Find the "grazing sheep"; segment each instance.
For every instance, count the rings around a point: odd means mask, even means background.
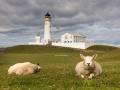
[[[29,62],[25,62],[23,63],[19,63],[15,64],[8,69],[8,74],[12,74],[25,75],[32,74],[40,71],[41,69],[40,65],[38,64],[36,65]]]
[[[87,78],[92,79],[93,76],[96,76],[101,74],[102,73],[102,69],[100,65],[95,61],[94,60],[97,56],[97,54],[93,55],[92,57],[90,56],[86,56],[86,57],[81,54],[80,53],[80,57],[84,60],[80,62],[76,65],[75,70],[76,72],[76,76],[80,76],[82,78],[89,77]]]

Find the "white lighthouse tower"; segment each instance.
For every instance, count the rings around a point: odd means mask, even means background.
[[[45,14],[44,23],[44,44],[50,44],[51,42],[51,17],[49,13],[47,12],[46,16]]]

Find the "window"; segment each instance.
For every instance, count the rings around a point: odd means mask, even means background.
[[[66,34],[65,39],[68,39],[68,36]]]

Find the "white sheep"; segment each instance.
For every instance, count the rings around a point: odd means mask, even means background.
[[[8,74],[12,74],[25,75],[32,74],[37,72],[41,70],[41,68],[39,64],[36,65],[29,62],[25,62],[23,63],[19,63],[15,64],[8,69]]]
[[[81,54],[80,53],[80,57],[84,60],[80,62],[76,65],[75,70],[76,72],[76,76],[80,76],[82,78],[89,77],[87,78],[92,79],[92,77],[99,75],[102,73],[102,69],[100,65],[95,61],[94,60],[97,56],[97,54],[96,54],[92,56],[86,56],[86,57]]]
[[[29,65],[24,65],[17,69],[16,74],[21,75],[26,75],[33,74],[40,71],[41,69],[40,65],[38,63],[37,65],[33,64],[27,64]]]
[[[32,64],[29,62],[25,62],[23,63],[18,63],[11,66],[10,67],[8,70],[8,74],[16,74],[16,70],[22,65]]]

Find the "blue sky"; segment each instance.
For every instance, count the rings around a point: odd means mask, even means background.
[[[0,47],[7,47],[16,45],[20,45],[27,44],[30,42],[35,42],[35,37],[39,32],[41,36],[43,39],[44,23],[44,16],[48,11],[51,15],[51,19],[52,17],[51,23],[52,29],[51,27],[52,34],[52,38],[60,38],[61,35],[67,32],[81,34],[85,35],[87,40],[94,42],[101,42],[105,44],[112,45],[120,47],[120,11],[119,13],[120,7],[120,0],[1,0],[0,3]]]

